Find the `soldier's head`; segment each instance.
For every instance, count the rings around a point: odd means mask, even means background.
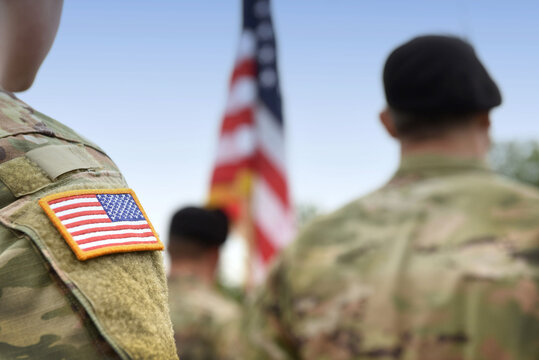
[[[187,207],[178,211],[174,214],[170,224],[168,248],[173,267],[175,264],[192,266],[194,264],[198,264],[202,267],[216,268],[219,257],[219,250],[221,246],[225,242],[228,235],[229,227],[229,222],[227,216],[223,211],[216,209],[207,209],[196,207]]]
[[[63,0],[0,0],[0,86],[9,91],[22,91],[28,89],[32,84],[36,75],[54,40],[58,27],[63,4]]]
[[[489,145],[490,110],[502,103],[499,89],[478,58],[472,46],[467,42],[453,36],[431,36],[417,37],[395,49],[389,56],[384,67],[383,77],[387,106],[380,115],[382,122],[390,134],[406,146],[435,141],[444,141],[450,138],[461,139],[469,140],[469,146],[478,147],[477,151],[486,153]]]

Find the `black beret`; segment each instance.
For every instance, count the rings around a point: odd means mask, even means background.
[[[216,209],[211,210],[197,207],[186,207],[176,212],[173,217],[171,222],[169,236],[170,241],[193,242],[203,246],[219,246],[223,244],[227,237],[229,229],[229,222],[227,216],[223,211]]]
[[[501,104],[501,95],[499,89],[478,58],[472,46],[468,43],[456,37],[429,35],[415,38],[395,49],[389,56],[384,67],[383,78],[387,103],[391,108],[409,113],[430,115],[443,114],[467,114],[490,109]]]

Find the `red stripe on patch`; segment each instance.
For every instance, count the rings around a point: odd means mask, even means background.
[[[58,217],[59,220],[67,220],[78,217],[93,215],[106,215],[106,212],[103,210],[98,210],[94,211],[83,211]]]
[[[87,248],[81,251],[88,251],[106,247],[117,246],[121,245],[121,246],[125,245],[144,244],[149,244],[154,243],[157,241],[155,240],[150,240],[146,241],[136,241],[120,243],[114,243],[96,246]]]
[[[66,197],[48,201],[48,204],[51,205],[61,202],[67,201],[68,200],[84,198],[93,199],[97,199],[95,195],[73,195],[75,196]]]
[[[90,233],[105,231],[122,230],[126,230],[130,229],[134,230],[147,229],[151,231],[151,228],[146,224],[143,224],[139,225],[125,225],[113,227],[114,226],[100,227],[95,227],[90,229],[82,230],[74,232],[71,233],[72,236],[84,235]]]
[[[79,208],[91,206],[101,206],[101,204],[96,200],[92,202],[87,202],[74,204],[62,206],[54,209],[55,213],[58,213],[63,211],[70,210],[75,208]]]
[[[76,222],[74,222],[70,224],[64,225],[67,229],[70,229],[78,226],[90,224],[107,223],[111,223],[112,221],[108,218],[106,219],[96,219],[84,220]]]
[[[107,235],[97,236],[82,240],[76,241],[76,243],[80,245],[92,242],[103,240],[107,240],[123,238],[134,237],[143,237],[154,236],[153,232],[149,231],[148,232],[142,233],[128,233],[111,235]],[[87,251],[87,249],[83,249],[83,251]]]

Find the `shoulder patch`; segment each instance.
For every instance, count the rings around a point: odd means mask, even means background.
[[[164,248],[133,190],[129,189],[102,190],[78,190],[59,193],[47,196],[39,200],[39,204],[62,235],[79,260],[84,260],[112,253],[154,250],[163,250]]]

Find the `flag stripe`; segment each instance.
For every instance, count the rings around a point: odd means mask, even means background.
[[[82,245],[82,244],[100,242],[98,241],[107,240],[119,239],[132,238],[143,238],[151,236],[153,236],[153,232],[152,231],[148,231],[141,233],[137,233],[134,231],[132,232],[126,232],[121,234],[96,236],[89,238],[81,240],[76,240],[77,244]]]
[[[69,202],[71,200],[75,200],[84,199],[88,200],[89,199],[96,199],[95,195],[73,195],[75,196],[70,196],[65,198],[61,198],[53,200],[50,200],[48,203],[52,210],[53,208],[54,210],[54,205],[58,203],[67,202]]]
[[[275,121],[274,116],[269,112],[265,106],[261,105],[257,107],[256,125],[258,132],[258,141],[259,147],[270,161],[273,163],[275,168],[284,175],[286,172],[285,159],[286,161],[283,129],[281,125]]]
[[[60,218],[64,217],[68,215],[77,214],[84,212],[104,211],[102,207],[103,206],[81,206],[79,207],[61,211],[55,210],[57,216]]]
[[[268,184],[285,207],[289,207],[290,205],[288,187],[286,180],[283,175],[266,156],[264,152],[260,151],[257,152],[258,168],[261,176]]]
[[[253,59],[249,58],[244,58],[237,63],[232,75],[231,81],[231,85],[237,82],[241,77],[254,78],[256,75],[256,63]]]
[[[242,77],[232,84],[227,102],[226,115],[231,115],[236,114],[240,111],[248,107],[252,107],[254,105],[256,98],[256,82],[250,78]]]
[[[80,248],[86,251],[93,250],[98,248],[102,248],[107,246],[122,245],[137,244],[150,243],[154,243],[158,240],[153,236],[145,238],[136,238],[138,237],[113,240],[104,240],[93,243],[84,244],[80,245]]]
[[[101,224],[97,223],[82,225],[75,227],[71,227],[69,230],[73,236],[85,234],[89,232],[93,232],[97,230],[117,230],[130,228],[133,229],[139,229],[148,227],[147,222],[145,221],[123,221],[118,223],[106,222]]]
[[[237,62],[236,64],[247,59],[253,59],[255,54],[256,48],[256,38],[252,31],[243,31],[241,35],[238,49]]]
[[[253,127],[250,125],[244,125],[237,128],[235,132],[223,134],[220,139],[218,146],[218,155],[216,161],[217,165],[233,162],[240,158],[252,157],[255,147],[255,135]]]
[[[233,182],[236,178],[237,174],[244,169],[248,169],[253,167],[253,158],[244,158],[232,163],[225,165],[221,165],[215,168],[212,180],[212,184],[229,183]]]
[[[50,207],[56,212],[59,212],[79,207],[80,206],[99,206],[100,204],[96,197],[95,199],[75,199],[68,201],[55,204]]]
[[[259,226],[255,222],[254,229],[257,249],[262,258],[265,263],[269,262],[276,252],[276,249],[272,242],[264,233]]]
[[[112,222],[107,215],[94,215],[92,216],[83,216],[79,218],[70,219],[70,220],[61,221],[62,225],[63,225],[68,229],[77,227],[85,225],[103,223],[112,223]]]
[[[105,211],[103,210],[98,210],[94,211],[86,211],[68,215],[62,216],[58,216],[58,217],[61,221],[70,220],[81,217],[81,218],[87,216],[95,216],[95,215],[108,217]]]
[[[283,248],[288,242],[292,240],[293,234],[293,215],[290,209],[286,205],[282,204],[269,185],[263,178],[255,183],[253,191],[253,211],[256,223],[266,236],[271,239],[276,248]]]
[[[225,117],[221,127],[221,134],[223,134],[235,131],[237,128],[243,125],[249,125],[254,126],[253,115],[253,109],[249,107],[245,108],[240,110],[233,114],[229,115]]]
[[[152,231],[147,225],[142,228],[134,229],[130,227],[123,229],[118,229],[108,230],[100,229],[93,232],[89,232],[85,234],[75,235],[72,233],[73,238],[78,242],[84,240],[88,239],[93,238],[97,235],[102,236],[106,236],[110,235],[112,236],[130,234],[142,234]]]

